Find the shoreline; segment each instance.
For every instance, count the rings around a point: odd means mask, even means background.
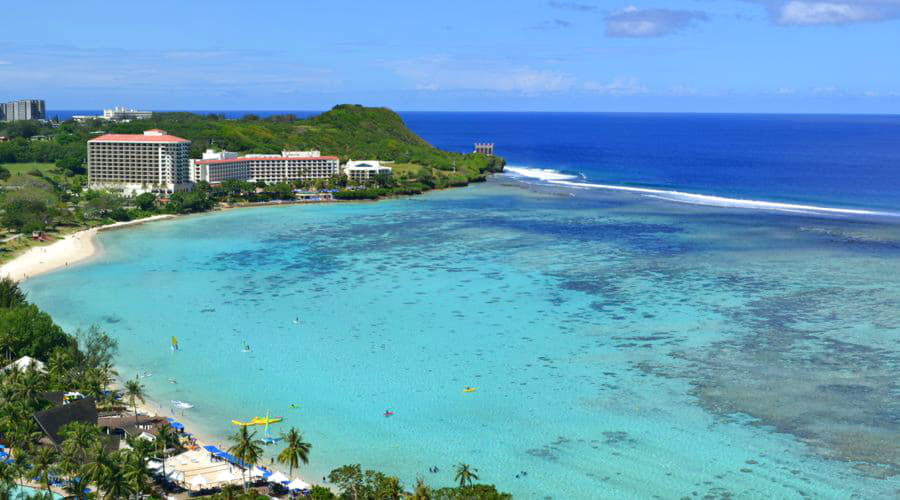
[[[145,218],[111,224],[83,230],[68,235],[48,245],[31,248],[4,264],[0,268],[0,277],[8,277],[16,282],[21,283],[29,278],[55,271],[73,264],[80,263],[95,257],[100,251],[99,245],[95,242],[96,235],[101,231],[111,230],[138,225],[159,220],[164,220],[176,217],[170,214],[163,214]]]

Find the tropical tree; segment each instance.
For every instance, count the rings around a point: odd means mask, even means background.
[[[95,425],[83,422],[71,422],[63,427],[60,432],[64,439],[62,443],[62,447],[63,455],[71,457],[77,464],[79,468],[87,462],[87,454],[91,450],[101,441],[101,436],[100,429]]]
[[[2,461],[0,464],[0,497],[5,498],[9,498],[9,493],[11,489],[15,487],[19,477],[19,470],[13,463]]]
[[[147,459],[152,451],[152,445],[147,440],[140,438],[136,438],[133,442],[129,439],[129,444],[132,448],[130,451],[126,452],[122,458],[122,474],[127,482],[129,487],[138,495],[147,491],[151,477],[151,473],[147,465]],[[145,442],[149,447],[140,444]]]
[[[58,470],[56,463],[58,458],[58,454],[55,449],[47,447],[39,447],[35,450],[33,450],[30,456],[31,460],[31,472],[33,476],[39,483],[43,484],[48,492],[52,493],[50,486],[50,482],[53,476]]]
[[[92,446],[88,452],[88,461],[82,469],[82,474],[87,482],[94,484],[97,488],[97,497],[104,497],[100,494],[108,485],[109,477],[113,475],[120,475],[117,470],[113,470],[115,466],[111,457],[105,450],[102,442],[97,442]]]
[[[135,422],[137,422],[137,414],[136,403],[139,399],[143,404],[145,401],[145,395],[143,386],[136,377],[134,380],[130,380],[125,383],[125,393],[131,405],[134,412]]]
[[[7,308],[17,307],[26,304],[26,294],[19,288],[18,283],[6,275],[0,281],[0,307]]]
[[[337,469],[332,470],[329,474],[328,481],[336,486],[344,496],[353,500],[357,500],[364,498],[365,488],[365,481],[360,464],[354,464],[350,465],[345,465]]]
[[[467,464],[461,463],[456,467],[455,480],[459,482],[460,487],[472,484],[473,480],[478,480],[477,469],[472,468]]]
[[[239,430],[228,438],[235,444],[227,450],[246,466],[242,468],[242,477],[245,493],[247,490],[247,484],[245,475],[247,469],[252,469],[258,462],[262,453],[262,449],[255,441],[256,432],[249,432],[247,426],[241,426]]]
[[[137,491],[132,487],[132,483],[126,475],[125,457],[120,453],[116,453],[110,457],[109,464],[109,470],[102,481],[104,493],[103,498],[111,500],[120,500],[128,497]]]
[[[414,489],[412,493],[407,495],[406,498],[408,500],[431,500],[432,496],[431,488],[425,483],[424,479],[420,476],[421,477],[417,477],[416,483]]]
[[[289,465],[289,477],[293,477],[293,470],[299,467],[300,461],[304,464],[308,464],[308,456],[312,445],[302,440],[303,436],[295,427],[291,427],[288,432],[281,435],[282,440],[286,447],[278,454],[277,459],[279,463]]]
[[[157,437],[156,442],[158,455],[162,463],[162,469],[163,477],[166,477],[165,463],[169,446],[177,443],[177,432],[167,423],[157,428]]]
[[[399,478],[393,476],[383,475],[375,482],[375,497],[379,500],[399,500],[403,494],[403,489]]]

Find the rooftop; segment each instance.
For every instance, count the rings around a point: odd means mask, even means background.
[[[166,131],[157,129],[146,130],[143,134],[104,134],[87,142],[135,142],[158,143],[190,143],[191,141],[168,134]]]

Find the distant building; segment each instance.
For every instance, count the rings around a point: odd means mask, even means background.
[[[494,152],[494,143],[475,143],[474,153],[478,154],[482,154],[488,156],[493,156]]]
[[[266,155],[255,154],[238,157],[206,158],[192,161],[192,178],[195,182],[204,181],[214,184],[230,179],[270,183],[303,180],[327,179],[339,174],[339,158],[332,156],[321,156],[320,151],[283,151],[281,155],[273,154]]]
[[[116,107],[112,109],[104,109],[102,115],[73,115],[73,120],[81,122],[98,119],[121,122],[128,122],[132,120],[138,120],[152,118],[153,112],[149,111],[141,111],[134,109],[127,109],[123,107]]]
[[[189,150],[191,141],[170,135],[164,131],[155,129],[146,131],[142,134],[106,134],[88,141],[88,174],[89,186],[93,189],[109,189],[120,190],[127,194],[132,195],[150,192],[161,194],[170,194],[177,191],[190,190],[189,167]]]
[[[379,161],[369,160],[367,161],[350,161],[345,165],[343,169],[349,180],[355,182],[365,182],[373,179],[378,175],[392,175],[392,167],[383,166]]]
[[[0,121],[40,120],[46,120],[45,100],[17,100],[0,105]]]

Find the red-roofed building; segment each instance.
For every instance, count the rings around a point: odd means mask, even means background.
[[[189,175],[189,152],[191,141],[171,135],[165,131],[154,129],[140,134],[105,134],[88,141],[88,164],[89,186],[93,189],[106,189],[117,190],[129,195],[134,195],[149,192],[168,194],[178,191],[190,190],[191,186]]]

